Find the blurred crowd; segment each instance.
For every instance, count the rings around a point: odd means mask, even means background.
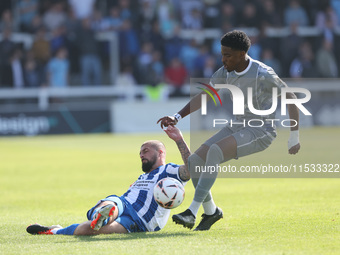
[[[189,38],[182,35],[187,31],[203,32],[212,29],[219,31],[221,35],[235,28],[255,28],[260,32],[249,35],[253,44],[248,54],[253,58],[260,60],[272,67],[281,77],[302,78],[339,78],[340,49],[338,45],[339,36],[336,32],[340,24],[340,0],[289,0],[285,1],[265,0],[80,0],[17,0],[15,1],[1,1],[0,8],[1,17],[0,26],[2,38],[0,42],[0,87],[29,87],[52,86],[56,87],[75,86],[90,86],[106,84],[105,76],[109,71],[109,44],[96,40],[96,33],[101,32],[116,33],[119,40],[119,53],[120,73],[116,79],[116,84],[127,86],[131,85],[146,84],[154,87],[169,84],[174,88],[174,93],[180,95],[183,84],[188,83],[190,77],[209,77],[221,66],[220,45],[220,37],[214,38],[207,37],[199,40],[194,36]],[[12,40],[14,33],[28,33],[34,38],[32,46],[28,49]],[[268,36],[266,32],[269,27],[276,28],[289,28],[289,33],[276,36]],[[304,36],[297,32],[303,27],[317,28],[318,34]]]

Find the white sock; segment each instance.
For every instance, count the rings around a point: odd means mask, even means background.
[[[63,228],[64,227],[62,227],[59,225],[54,225],[51,227],[55,227],[50,231],[54,234],[56,234],[57,231]]]
[[[200,205],[203,203],[199,202],[196,201],[194,199],[189,207],[189,210],[194,214],[195,218],[197,214],[200,206],[202,206]]]
[[[204,209],[204,213],[207,215],[211,215],[215,213],[216,209],[216,206],[213,199],[212,199],[207,202],[205,202],[202,204]]]

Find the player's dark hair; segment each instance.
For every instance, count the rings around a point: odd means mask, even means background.
[[[251,42],[248,36],[242,31],[238,30],[235,30],[231,31],[222,36],[221,41],[221,45],[226,47],[230,47],[231,49],[236,50],[244,51],[247,53],[251,45]]]

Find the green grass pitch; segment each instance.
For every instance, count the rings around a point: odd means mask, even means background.
[[[0,254],[206,254],[340,254],[340,178],[317,178],[218,178],[212,190],[216,204],[224,210],[224,219],[218,222],[208,232],[194,232],[175,224],[170,220],[164,229],[157,233],[118,234],[89,237],[59,236],[30,236],[25,230],[28,225],[36,222],[46,225],[59,224],[63,226],[86,221],[86,211],[100,199],[110,194],[123,194],[141,172],[138,154],[141,143],[149,139],[161,139],[167,145],[167,162],[181,163],[181,158],[175,144],[163,133],[156,134],[124,135],[78,135],[0,138]],[[273,164],[340,163],[339,143],[340,139],[340,128],[313,128],[300,131],[301,151],[297,156],[291,156],[286,152],[288,132],[284,130],[278,130],[279,136],[269,149],[263,152],[230,163],[244,165],[258,164],[269,157]],[[194,191],[192,184],[188,183],[186,187],[186,198],[182,206],[173,210],[172,214],[180,212],[190,204]],[[189,135],[185,134],[188,142]],[[200,208],[199,215],[203,212]]]

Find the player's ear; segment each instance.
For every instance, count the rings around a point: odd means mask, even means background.
[[[244,58],[246,54],[246,52],[241,50],[239,52],[239,56],[240,58]]]
[[[160,149],[159,151],[160,155],[161,156],[165,156],[165,150]]]

